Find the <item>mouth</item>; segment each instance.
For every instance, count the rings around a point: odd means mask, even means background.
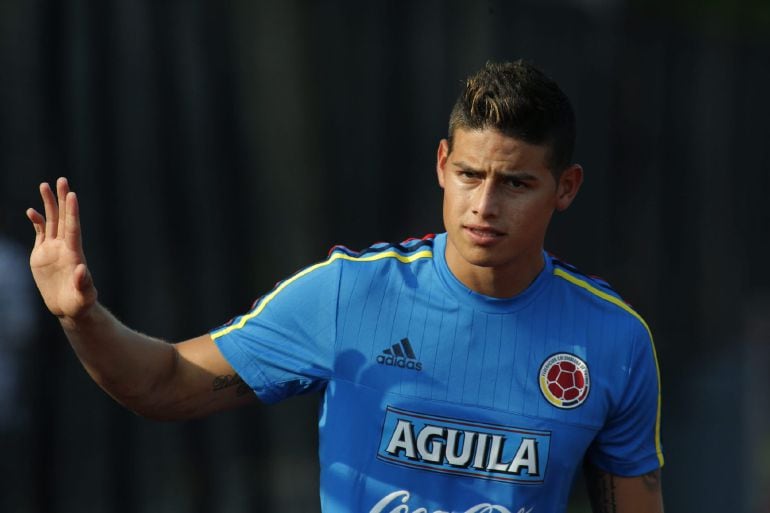
[[[505,233],[492,227],[473,225],[464,225],[463,229],[473,242],[483,245],[493,243],[503,237]]]

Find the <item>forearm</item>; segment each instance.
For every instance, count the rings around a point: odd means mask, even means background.
[[[59,318],[63,329],[81,363],[95,382],[117,401],[138,414],[150,417],[158,417],[158,411],[167,400],[163,391],[174,374],[178,356],[174,346],[166,342],[139,333],[125,326],[97,302],[84,314],[76,320],[64,317]]]
[[[78,201],[65,178],[57,180],[58,203],[49,185],[45,182],[40,186],[46,217],[33,209],[28,209],[27,214],[36,232],[35,244],[30,257],[30,267],[43,300],[50,311],[58,317],[73,348],[88,373],[109,394],[124,406],[146,417],[166,420],[191,418],[255,401],[254,396],[223,357],[208,334],[173,345],[139,333],[126,327],[97,302],[97,292],[85,261],[81,238]]]

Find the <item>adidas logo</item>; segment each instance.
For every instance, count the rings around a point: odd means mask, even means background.
[[[422,371],[422,363],[418,361],[408,338],[404,338],[398,343],[394,344],[389,348],[383,350],[382,354],[377,356],[377,363],[384,365],[393,366],[419,371]]]

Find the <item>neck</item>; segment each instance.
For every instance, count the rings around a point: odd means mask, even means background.
[[[458,252],[449,248],[449,240],[445,254],[448,267],[454,276],[467,287],[475,292],[491,297],[504,299],[514,297],[528,288],[544,268],[545,264],[541,250],[531,255],[522,255],[514,261],[508,262],[503,266],[491,266],[475,265],[463,259]]]

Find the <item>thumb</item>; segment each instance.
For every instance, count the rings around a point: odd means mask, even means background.
[[[93,287],[93,281],[90,273],[87,268],[85,264],[81,263],[76,266],[74,273],[74,277],[73,277],[75,289],[82,293]]]

